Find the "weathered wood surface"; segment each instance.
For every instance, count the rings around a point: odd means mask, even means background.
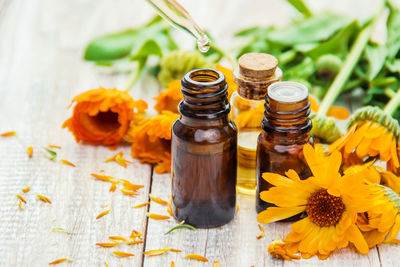
[[[100,86],[109,87],[123,87],[126,75],[95,68],[81,59],[85,44],[92,38],[101,34],[139,25],[149,19],[154,12],[143,0],[66,0],[62,1],[44,0],[0,0],[0,132],[11,130],[18,132],[18,137],[0,138],[0,266],[45,266],[53,260],[66,257],[75,260],[62,265],[79,266],[102,266],[106,261],[111,266],[169,266],[172,259],[179,266],[210,266],[212,261],[217,260],[224,266],[289,266],[297,264],[272,259],[266,251],[269,242],[289,232],[288,224],[273,224],[264,226],[267,235],[262,239],[256,240],[259,231],[255,217],[254,200],[245,196],[238,197],[239,209],[234,220],[226,226],[216,229],[191,231],[184,229],[165,235],[166,231],[177,224],[174,220],[156,221],[146,217],[147,212],[166,214],[166,207],[153,203],[148,207],[133,209],[134,205],[147,201],[149,192],[158,197],[168,199],[170,195],[170,175],[153,175],[151,166],[139,164],[135,159],[126,169],[114,163],[103,163],[104,159],[116,152],[107,148],[76,144],[70,133],[60,127],[71,112],[66,109],[73,96],[82,91]],[[215,1],[199,1],[181,1],[201,24],[208,28],[221,44],[232,47],[231,36],[237,29],[258,24],[283,24],[295,12],[283,1]],[[336,253],[325,262],[314,259],[300,261],[301,265],[330,266],[399,266],[399,246],[383,245],[365,257],[346,249]],[[108,192],[110,184],[94,180],[89,174],[104,169],[107,174],[144,185],[140,195],[134,198],[123,195],[119,192],[112,193]],[[374,7],[361,0],[353,1],[320,1],[311,1],[315,9],[331,8],[337,11],[362,17],[364,9]],[[131,246],[123,245],[108,249],[96,247],[95,242],[106,242],[109,235],[128,236],[133,229],[145,233],[145,243]],[[151,101],[150,96],[155,95],[159,88],[154,79],[146,78],[131,91],[134,98],[143,97]],[[58,152],[58,158],[64,158],[76,164],[76,169],[44,158],[42,147],[52,143],[63,147]],[[184,251],[180,253],[171,252],[157,257],[143,257],[143,251],[163,248],[167,245]],[[29,184],[33,188],[24,196],[28,202],[24,211],[19,210],[16,194]],[[207,257],[211,261],[206,264],[182,258],[186,253],[196,253]],[[112,250],[121,250],[135,254],[133,258],[122,259],[112,255]],[[36,198],[36,192],[51,198],[52,205],[43,203]],[[187,35],[176,33],[189,48],[193,44]],[[35,148],[33,159],[27,159],[26,148],[31,145]],[[111,212],[98,220],[94,219],[99,213],[111,207]],[[117,149],[129,156],[129,147],[123,146]],[[70,234],[51,231],[57,227],[66,229]]]

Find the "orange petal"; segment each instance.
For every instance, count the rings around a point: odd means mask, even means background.
[[[27,149],[27,153],[29,158],[31,158],[33,154],[33,147],[31,146],[30,145]]]
[[[113,251],[113,254],[120,257],[129,257],[134,256],[134,254],[121,251]]]
[[[122,243],[118,242],[114,242],[112,243],[96,243],[96,246],[105,247],[114,247]]]
[[[170,203],[158,197],[153,197],[155,196],[150,195],[151,200],[159,204],[163,205],[167,205]]]
[[[132,208],[140,208],[145,206],[151,203],[149,202],[144,202],[146,203],[142,203],[135,206]]]
[[[349,116],[350,114],[347,108],[336,106],[332,106],[334,107],[330,107],[327,113],[327,116],[337,118],[335,119],[342,120],[346,120]]]
[[[196,260],[204,262],[208,262],[208,259],[202,256],[195,254],[189,254],[185,255],[185,258],[187,258]]]
[[[76,167],[76,165],[67,160],[64,159],[60,159],[60,163],[61,162],[64,164],[74,167]]]
[[[169,251],[171,249],[169,248],[165,248],[163,249],[151,250],[144,252],[144,255],[149,256],[156,256],[161,255]]]
[[[165,220],[170,218],[170,216],[163,215],[150,213],[147,213],[147,217],[151,218],[152,219],[161,220]]]
[[[59,263],[64,262],[68,260],[67,258],[60,258],[62,259],[58,259],[49,263],[49,265],[54,265]]]
[[[304,211],[305,207],[303,206],[299,206],[301,207],[270,207],[263,211],[258,214],[257,217],[258,222],[265,224],[277,221],[291,217]]]
[[[96,219],[98,219],[104,216],[110,212],[111,210],[112,209],[107,209],[109,210],[106,210],[102,212],[96,216]]]
[[[16,132],[12,131],[8,131],[10,132],[5,132],[0,134],[0,137],[7,137],[16,136]]]

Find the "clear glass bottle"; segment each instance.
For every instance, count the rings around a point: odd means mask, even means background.
[[[237,134],[236,126],[228,117],[230,110],[230,105],[227,99],[227,84],[222,73],[212,69],[199,69],[188,72],[181,81],[183,98],[178,107],[181,116],[174,124],[172,128],[172,208],[176,219],[199,228],[206,228],[217,227],[227,223],[233,219],[236,207]]]
[[[271,172],[283,175],[291,168],[298,173],[302,180],[311,176],[311,172],[304,159],[303,152],[303,146],[308,143],[314,144],[313,139],[310,134],[312,126],[311,120],[308,117],[310,113],[310,102],[308,98],[308,88],[301,84],[296,82],[277,82],[270,86],[265,101],[265,115],[262,122],[263,132],[259,135],[257,145],[257,188],[256,209],[258,213],[273,205],[260,199],[260,192],[269,189],[272,185],[262,178],[262,174],[266,172]],[[295,216],[288,219],[289,221],[298,218]]]
[[[238,61],[239,65],[234,72],[234,79],[238,86],[238,90],[233,93],[231,97],[232,110],[231,115],[238,129],[238,161],[237,180],[238,178],[237,188],[238,192],[247,195],[255,195],[256,187],[256,157],[257,139],[259,134],[262,130],[261,123],[264,116],[264,99],[269,85],[282,79],[282,71],[277,67],[278,62],[276,58],[268,54],[262,53],[249,53],[241,56]]]

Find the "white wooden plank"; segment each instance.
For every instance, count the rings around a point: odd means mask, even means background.
[[[86,29],[68,25],[70,19],[78,24],[87,20],[87,15],[101,18],[92,7],[96,4],[91,1],[85,1],[85,8],[75,10],[75,17],[68,18],[76,3],[58,5],[51,1],[12,1],[0,24],[0,33],[2,40],[0,47],[0,123],[0,132],[14,130],[18,132],[18,138],[0,138],[0,199],[2,200],[0,224],[1,228],[0,266],[44,266],[55,259],[67,257],[74,259],[73,266],[98,266],[107,261],[112,265],[137,266],[141,264],[143,245],[122,246],[116,249],[136,254],[133,258],[121,259],[111,254],[114,249],[106,249],[94,246],[96,242],[108,242],[107,237],[111,235],[129,236],[132,228],[145,233],[145,211],[131,208],[134,205],[147,199],[151,170],[150,166],[140,164],[136,161],[125,169],[114,163],[103,163],[104,159],[115,153],[106,147],[98,147],[76,144],[71,134],[60,127],[70,113],[66,108],[74,95],[81,91],[97,87],[99,83],[109,87],[120,82],[125,77],[100,74],[89,64],[81,60],[83,37],[94,29]],[[143,185],[142,194],[134,198],[123,195],[119,192],[109,193],[109,183],[94,180],[89,174],[103,169],[107,174]],[[76,168],[47,160],[39,151],[48,144],[62,145],[62,149],[58,153],[60,158],[64,158],[76,164]],[[28,185],[32,186],[31,192],[24,195],[28,203],[25,210],[19,211],[15,194]],[[51,198],[52,205],[42,203],[35,197],[36,192]],[[110,203],[111,213],[98,220],[94,218],[101,212],[109,208],[102,205]],[[27,145],[34,145],[34,155],[32,159],[27,159],[26,150]],[[74,234],[57,233],[51,232],[54,227],[61,227]],[[128,158],[130,153],[130,146],[122,146],[116,151],[123,151]],[[69,43],[61,41],[70,39],[77,41]],[[60,31],[61,26],[68,28]],[[73,35],[75,30],[81,33]]]

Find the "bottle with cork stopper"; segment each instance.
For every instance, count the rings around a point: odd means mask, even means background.
[[[263,173],[269,172],[284,175],[288,170],[292,169],[299,175],[300,179],[305,179],[311,176],[311,172],[305,161],[303,154],[303,146],[308,143],[313,144],[314,142],[310,133],[312,126],[311,120],[309,119],[310,109],[310,102],[308,98],[308,91],[307,87],[300,83],[294,82],[278,82],[269,86],[267,95],[265,99],[265,115],[262,121],[263,132],[258,136],[257,147],[257,188],[256,209],[258,213],[273,205],[273,204],[265,202],[260,198],[260,192],[268,190],[273,186],[262,177]],[[299,218],[295,216],[286,220],[290,221]]]
[[[269,85],[282,79],[282,72],[278,65],[278,61],[274,56],[264,53],[248,53],[241,56],[238,61],[238,68],[235,69],[233,75],[238,88],[232,95],[231,100],[232,109],[231,116],[235,123],[238,129],[238,163],[237,176],[238,180],[237,187],[238,192],[247,195],[254,195],[256,190],[256,158],[257,138],[262,130],[261,123],[264,115],[264,100]]]

